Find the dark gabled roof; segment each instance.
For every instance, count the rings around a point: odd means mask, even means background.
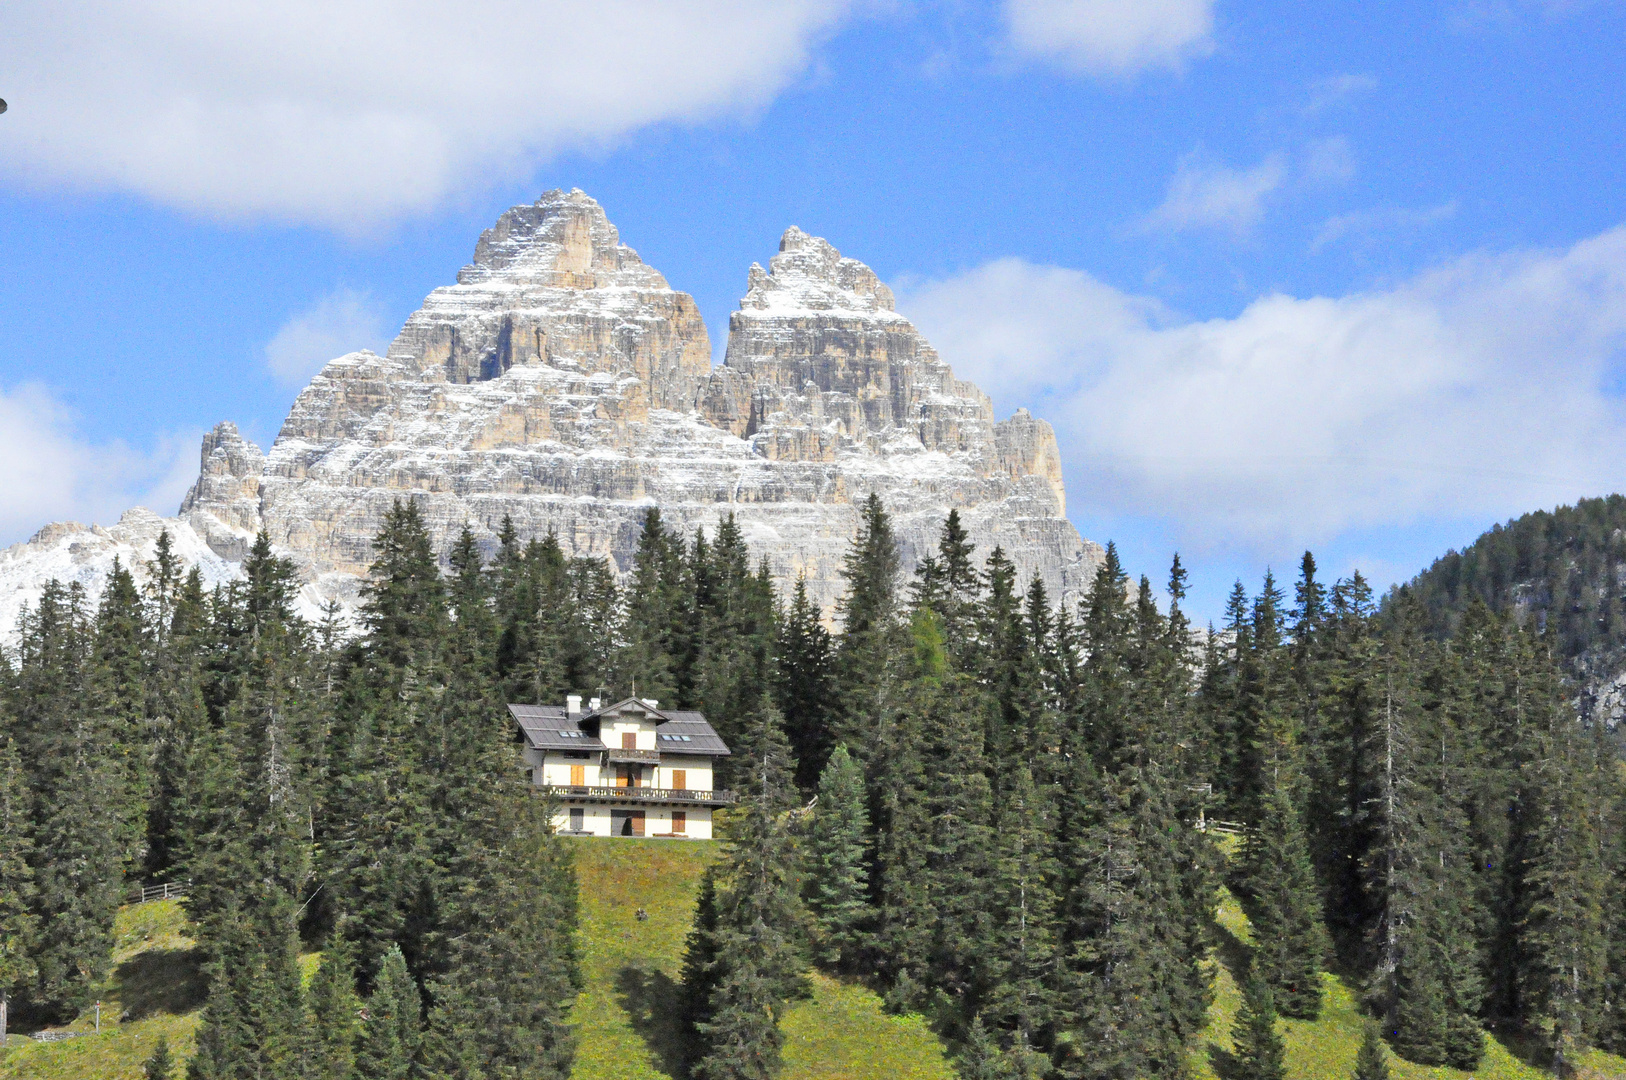
[[[668,719],[657,727],[657,748],[665,752],[684,753],[713,756],[731,756],[731,750],[718,735],[700,712],[668,710],[664,714]]]
[[[509,710],[533,747],[544,750],[568,750],[589,751],[606,749],[601,740],[580,729],[579,724],[618,712],[622,706],[635,705],[657,719],[657,749],[666,752],[713,756],[731,756],[730,749],[699,711],[659,710],[638,699],[629,698],[612,705],[579,715],[574,723],[567,717],[565,706],[508,705]]]
[[[568,719],[565,706],[537,706],[512,704],[507,707],[530,744],[536,749],[551,750],[601,751],[606,748],[601,741],[581,730],[579,726]]]
[[[617,702],[607,704],[583,714],[582,720],[596,719],[609,714],[617,714],[626,706],[634,706],[639,710],[657,718],[657,723],[664,723],[670,714],[651,705],[645,700],[632,697],[628,697]]]

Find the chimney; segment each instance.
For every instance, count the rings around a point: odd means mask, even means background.
[[[655,709],[658,708],[658,701],[655,699],[642,699],[644,704],[651,709]]]
[[[567,695],[567,715],[574,717],[581,713],[581,704],[582,700],[580,695]]]
[[[595,697],[589,701],[589,710],[593,712],[598,711],[601,706],[601,698]]]

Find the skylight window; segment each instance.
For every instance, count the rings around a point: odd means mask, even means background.
[[[560,730],[555,733],[561,737],[568,738],[584,738],[583,732],[576,730]]]
[[[666,741],[680,742],[692,742],[691,736],[685,735],[660,733],[659,738]]]

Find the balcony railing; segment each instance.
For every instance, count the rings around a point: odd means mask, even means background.
[[[572,798],[601,799],[630,802],[685,802],[712,805],[731,805],[735,800],[733,793],[725,790],[667,789],[644,787],[609,787],[548,784],[543,786],[545,790],[562,798]]]
[[[661,759],[660,751],[629,748],[610,748],[605,752],[609,763],[620,763],[659,764]]]

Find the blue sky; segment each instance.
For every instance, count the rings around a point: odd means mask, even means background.
[[[198,433],[225,418],[268,445],[301,382],[328,354],[384,344],[428,290],[448,282],[501,210],[551,187],[581,187],[601,200],[627,243],[701,304],[718,356],[751,261],[766,262],[785,226],[796,223],[873,266],[957,371],[988,389],[1003,414],[1024,405],[1055,424],[1064,454],[1071,519],[1088,538],[1117,540],[1131,568],[1160,579],[1176,547],[1193,571],[1197,611],[1215,617],[1232,579],[1291,572],[1307,546],[1334,575],[1358,566],[1387,585],[1509,515],[1622,488],[1626,464],[1626,109],[1626,3],[1517,0],[1428,4],[1241,3],[1236,0],[1016,0],[983,4],[790,0],[458,5],[457,14],[338,0],[264,14],[192,3],[59,5],[13,0],[0,20],[0,335],[0,543],[16,542],[50,519],[109,520],[138,500],[169,513],[195,472]]]

